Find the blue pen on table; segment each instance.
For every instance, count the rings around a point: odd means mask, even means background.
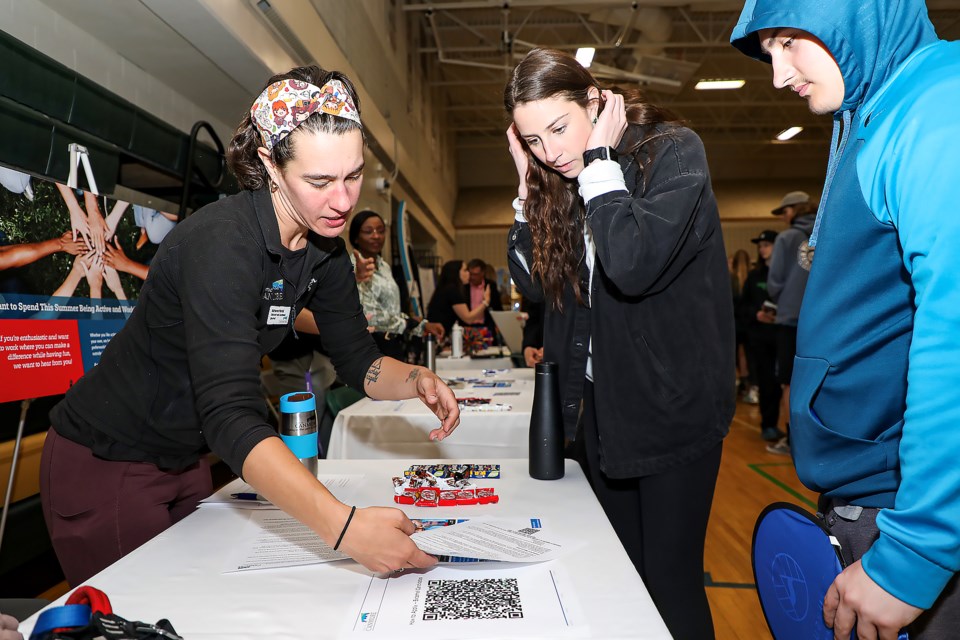
[[[231,497],[238,500],[257,501],[269,502],[269,500],[262,496],[255,493],[243,492],[245,493],[235,493],[231,494]]]

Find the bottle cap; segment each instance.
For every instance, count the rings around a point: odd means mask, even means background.
[[[553,362],[540,362],[535,365],[535,375],[549,374],[556,373],[557,369],[557,363]]]
[[[300,391],[291,393],[281,396],[280,401],[280,411],[283,413],[296,413],[316,410],[316,400],[313,393]]]

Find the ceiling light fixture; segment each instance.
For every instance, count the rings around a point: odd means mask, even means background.
[[[728,79],[724,80],[716,79],[701,79],[695,86],[695,90],[721,90],[738,89],[744,86],[746,80],[740,79]]]
[[[780,141],[785,141],[791,139],[802,131],[803,131],[803,127],[798,126],[794,126],[786,129],[777,134],[776,139]]]
[[[578,48],[575,57],[578,62],[585,68],[589,68],[591,65],[596,51],[594,47]]]

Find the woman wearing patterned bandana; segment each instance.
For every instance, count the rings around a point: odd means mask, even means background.
[[[363,133],[355,90],[347,77],[312,65],[273,77],[239,126],[227,157],[244,191],[207,206],[176,226],[162,242],[130,319],[104,350],[100,363],[77,383],[54,409],[42,459],[41,494],[47,525],[67,580],[75,586],[190,513],[212,489],[204,454],[212,450],[260,493],[367,568],[379,572],[432,565],[436,560],[420,551],[408,537],[415,528],[401,511],[384,508],[353,509],[337,500],[295,458],[266,421],[266,408],[259,391],[259,361],[293,329],[317,333],[344,381],[378,399],[420,398],[438,417],[440,424],[429,437],[443,440],[460,422],[454,394],[432,372],[382,356],[368,332],[350,261],[340,235],[359,195],[363,169]],[[318,109],[302,123],[293,116],[291,107],[314,94],[338,103],[333,114]],[[278,122],[274,102],[287,104],[287,115]]]

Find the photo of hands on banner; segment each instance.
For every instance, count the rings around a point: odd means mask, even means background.
[[[14,381],[0,391],[0,402],[63,393],[74,381],[96,364],[104,347],[130,314],[158,244],[175,225],[178,216],[31,176],[0,165],[0,273],[0,377]]]

